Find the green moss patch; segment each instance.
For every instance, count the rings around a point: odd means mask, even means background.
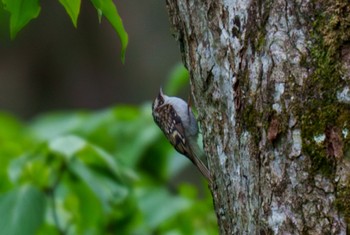
[[[312,168],[313,172],[330,176],[334,174],[336,160],[334,156],[330,156],[326,144],[326,140],[322,143],[317,143],[314,139],[314,137],[325,133],[328,128],[346,129],[350,129],[349,123],[350,119],[349,105],[345,104],[339,103],[337,99],[337,92],[343,87],[349,84],[341,78],[342,74],[341,64],[339,59],[341,54],[341,49],[344,43],[350,39],[350,10],[348,2],[343,0],[329,1],[324,0],[318,1],[315,0],[315,9],[309,11],[314,13],[313,18],[315,19],[310,34],[312,45],[310,49],[310,58],[305,57],[301,61],[301,65],[305,67],[313,70],[312,75],[307,78],[301,88],[301,94],[299,104],[295,104],[294,112],[298,115],[302,132],[303,146],[303,152],[310,156],[312,163]],[[348,137],[342,141],[346,144],[349,140]]]

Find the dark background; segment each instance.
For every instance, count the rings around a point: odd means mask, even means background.
[[[120,58],[120,42],[115,31],[104,17],[99,25],[96,10],[89,1],[83,1],[78,20],[78,27],[74,28],[70,18],[58,1],[40,1],[41,7],[40,15],[21,30],[14,40],[10,40],[9,27],[9,14],[3,10],[0,14],[0,110],[12,113],[22,118],[27,119],[44,112],[77,109],[98,109],[118,104],[139,104],[153,99],[157,93],[160,85],[164,84],[171,70],[180,60],[178,46],[171,34],[167,13],[164,1],[154,0],[144,1],[129,0],[115,2],[129,36],[129,44],[127,49],[125,65],[122,65]]]

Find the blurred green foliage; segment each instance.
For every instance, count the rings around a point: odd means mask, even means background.
[[[205,183],[199,186],[180,184],[171,190],[167,184],[178,170],[174,171],[172,161],[175,153],[153,121],[151,114],[151,104],[147,103],[138,107],[118,106],[95,112],[85,111],[46,113],[27,123],[22,122],[7,113],[0,113],[0,197],[0,234],[12,235],[89,234],[146,234],[165,234],[169,235],[184,234],[217,234],[217,226],[210,193]],[[172,75],[177,79],[183,75],[185,69],[177,68],[179,76]],[[197,188],[203,186],[204,195],[198,195]]]

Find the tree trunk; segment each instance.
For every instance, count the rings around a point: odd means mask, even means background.
[[[209,167],[214,179],[214,184],[211,188],[221,234],[346,234],[350,229],[350,45],[350,4],[348,0],[315,0],[311,1],[291,0],[248,1],[244,0],[167,0],[167,7],[174,36],[179,42],[184,64],[190,72],[193,96],[199,115]]]

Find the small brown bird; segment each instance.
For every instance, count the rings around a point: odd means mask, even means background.
[[[198,135],[198,125],[193,113],[188,104],[182,99],[175,97],[170,97],[163,94],[162,90],[161,88],[159,93],[152,105],[152,114],[155,122],[160,128],[162,130],[166,137],[178,152],[184,155],[194,163],[203,175],[211,184],[212,180],[211,175],[208,169],[205,165],[198,157],[203,153],[197,143]]]

